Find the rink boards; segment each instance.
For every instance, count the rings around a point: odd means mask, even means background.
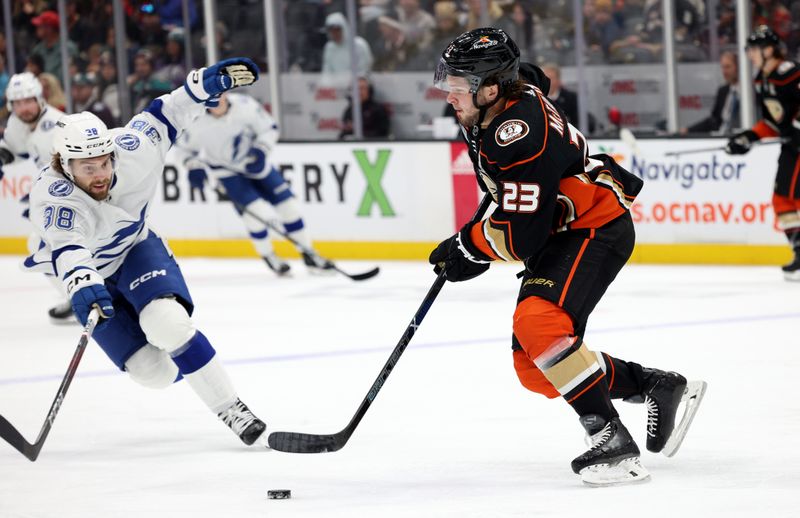
[[[310,143],[283,143],[270,159],[281,169],[301,204],[307,226],[320,251],[333,258],[424,259],[434,244],[455,231],[472,213],[480,196],[464,143],[430,142]],[[782,233],[776,229],[770,201],[779,147],[775,144],[756,147],[746,156],[729,156],[721,151],[666,157],[665,152],[723,146],[723,139],[685,140],[639,140],[636,152],[618,140],[593,140],[591,153],[607,153],[646,182],[632,211],[636,224],[638,245],[633,260],[644,262],[776,264],[789,258]],[[191,189],[183,166],[169,159],[149,215],[152,226],[168,239],[178,255],[238,257],[254,255],[243,226],[229,202],[220,200],[208,184],[203,192]],[[0,253],[24,253],[29,224],[20,217],[22,207],[17,199],[29,191],[36,171],[27,163],[3,168],[6,174],[0,184]],[[279,254],[294,255],[293,248],[287,243],[277,243]]]

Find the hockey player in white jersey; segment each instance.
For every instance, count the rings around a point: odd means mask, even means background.
[[[25,267],[58,275],[70,297],[78,320],[84,325],[92,308],[98,308],[102,319],[92,336],[114,363],[145,387],[164,388],[183,377],[211,410],[249,446],[264,436],[266,426],[240,401],[209,340],[196,328],[192,320],[193,302],[179,268],[168,247],[147,225],[148,207],[163,171],[165,155],[179,134],[204,108],[204,103],[214,104],[223,91],[255,82],[259,69],[247,58],[234,58],[189,73],[184,86],[156,99],[124,127],[109,131],[98,117],[88,112],[64,116],[57,123],[51,167],[45,169],[31,191],[30,215],[46,245],[25,261]]]
[[[38,171],[49,164],[52,151],[52,138],[55,124],[64,113],[45,102],[42,86],[38,79],[29,71],[11,76],[6,90],[7,106],[10,115],[6,128],[0,143],[0,180],[3,176],[2,166],[28,159],[32,160]],[[56,324],[75,323],[71,307],[59,283],[53,276],[48,276],[55,286],[64,302],[49,309],[48,313],[51,321]],[[40,242],[37,234],[33,233],[28,240],[28,248],[31,253],[36,251]],[[28,194],[21,199],[26,206],[22,216],[27,217]]]
[[[208,178],[207,171],[229,196],[248,230],[257,252],[278,276],[289,274],[290,265],[276,256],[265,222],[271,217],[270,204],[274,207],[287,234],[306,250],[299,249],[306,267],[313,273],[333,273],[333,265],[314,252],[299,209],[299,203],[279,171],[269,160],[279,135],[278,126],[269,113],[254,98],[241,94],[223,94],[217,107],[210,107],[180,137],[178,147],[185,155],[184,161],[192,188],[203,189]]]

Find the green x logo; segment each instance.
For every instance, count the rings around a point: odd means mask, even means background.
[[[380,183],[384,174],[391,152],[389,149],[378,150],[377,158],[374,164],[369,161],[365,150],[354,150],[353,153],[364,175],[367,182],[367,187],[357,212],[357,216],[362,217],[369,217],[372,205],[377,204],[379,208],[381,215],[385,217],[393,217],[395,214],[383,189]]]

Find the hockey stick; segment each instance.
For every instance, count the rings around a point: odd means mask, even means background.
[[[663,153],[667,157],[677,157],[682,155],[718,151],[724,151],[727,146],[719,146],[713,147],[686,150],[674,151]],[[765,139],[752,142],[751,145],[766,145],[787,143],[789,139],[779,138],[772,139]]]
[[[314,251],[310,250],[276,225],[275,223],[264,219],[255,214],[251,211],[232,200],[231,201],[240,212],[247,214],[266,226],[270,229],[290,242],[304,253],[311,255],[316,255]],[[376,276],[379,272],[381,268],[377,267],[362,273],[356,274],[351,274],[341,269],[334,263],[331,260],[322,258],[331,266],[333,270],[355,281],[362,281]],[[217,187],[213,188],[217,194],[222,197],[227,197],[226,193]]]
[[[14,426],[0,414],[0,436],[31,461],[36,461],[47,437],[52,427],[57,414],[62,404],[67,391],[75,375],[85,349],[99,317],[98,309],[92,309],[88,318],[87,323],[82,332],[79,342],[63,379],[35,443],[29,443]]]
[[[323,435],[279,431],[271,433],[268,438],[270,448],[280,451],[292,453],[320,453],[337,451],[344,447],[369,408],[394,368],[437,296],[446,281],[444,270],[437,277],[385,364],[352,418],[345,428],[335,434]],[[472,220],[473,222],[486,211],[492,200],[491,196],[486,193]]]

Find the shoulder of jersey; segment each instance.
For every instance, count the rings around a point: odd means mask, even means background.
[[[800,79],[800,76],[793,78],[791,76],[797,76],[800,72],[800,68],[797,63],[787,60],[783,60],[778,66],[775,72],[774,76],[769,79],[783,80],[792,78],[793,79]]]
[[[498,163],[502,166],[507,161],[525,158],[520,155],[529,151],[533,154],[535,143],[545,123],[541,107],[535,97],[524,97],[502,112],[494,119],[488,127],[482,142],[482,149],[489,159]]]
[[[74,199],[76,195],[75,191],[77,190],[75,184],[65,178],[60,174],[54,171],[49,166],[44,168],[39,177],[32,187],[32,193],[35,198],[43,197],[51,201],[59,200]]]
[[[142,144],[148,140],[141,132],[128,128],[112,128],[110,132],[117,148],[118,152],[133,152],[140,148]]]

